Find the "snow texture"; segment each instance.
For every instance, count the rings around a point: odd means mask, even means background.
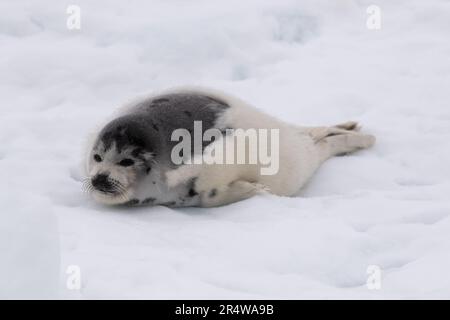
[[[154,1],[84,0],[70,1],[0,1],[0,98],[0,297],[89,299],[102,298],[233,298],[237,299],[290,298],[390,299],[405,298],[450,298],[450,42],[450,2],[445,0],[351,1]],[[303,125],[329,125],[349,120],[361,121],[365,131],[378,136],[375,148],[328,161],[297,198],[261,196],[220,208],[204,209],[192,208],[175,210],[160,206],[132,209],[104,207],[93,202],[81,189],[83,148],[88,133],[123,103],[147,92],[182,84],[207,86],[229,92],[284,120]],[[68,30],[66,9],[71,3],[81,7],[81,30]],[[381,30],[371,30],[366,27],[368,5],[375,4],[381,8]],[[370,264],[382,268],[381,290],[369,290],[366,284]],[[67,268],[73,264],[81,268],[81,290],[69,290]]]

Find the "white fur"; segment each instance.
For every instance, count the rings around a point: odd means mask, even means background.
[[[155,93],[132,101],[118,110],[116,117],[133,111],[133,107],[142,102],[161,94],[180,93],[194,93],[206,95],[226,103],[230,106],[216,122],[216,127],[228,127],[245,129],[279,129],[280,138],[279,151],[279,171],[274,175],[260,175],[261,164],[250,164],[246,165],[238,164],[200,164],[184,165],[166,173],[168,187],[173,188],[196,177],[195,189],[201,196],[201,205],[206,207],[223,205],[245,199],[259,193],[268,191],[274,194],[282,196],[291,196],[296,194],[306,183],[323,162],[330,157],[342,153],[346,153],[371,146],[375,142],[375,137],[357,132],[356,123],[351,122],[331,127],[301,127],[287,123],[270,116],[237,98],[221,92],[209,89],[197,87],[180,87]],[[213,197],[208,196],[212,189],[217,194]]]
[[[186,92],[204,94],[227,103],[230,107],[223,115],[216,126],[250,129],[280,129],[279,170],[276,175],[260,175],[260,165],[220,165],[216,164],[186,165],[167,173],[168,183],[172,186],[187,181],[193,177],[197,177],[196,186],[197,190],[205,194],[202,200],[202,206],[217,206],[241,200],[250,197],[255,194],[269,190],[271,193],[282,196],[291,196],[296,194],[307,182],[323,161],[336,154],[350,152],[363,148],[370,147],[374,142],[374,137],[350,130],[346,130],[338,126],[330,127],[309,128],[292,125],[270,116],[239,99],[217,91],[195,87],[187,87],[169,90],[163,93],[181,93]],[[215,188],[218,192],[218,196],[211,198],[206,196],[207,192]],[[339,126],[354,127],[354,123],[348,123]]]
[[[111,179],[119,181],[126,190],[119,197],[92,190],[92,195],[95,200],[102,203],[113,205],[123,203],[129,201],[135,191],[132,187],[136,177],[133,171],[129,168],[114,165],[114,158],[117,153],[115,145],[103,156],[103,161],[99,163],[94,161],[92,155],[88,156],[87,167],[87,172],[89,177],[93,177],[101,173],[108,172]],[[126,154],[126,149],[123,154]]]

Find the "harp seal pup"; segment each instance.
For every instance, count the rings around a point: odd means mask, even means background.
[[[331,157],[370,147],[375,143],[375,136],[361,133],[356,122],[349,122],[333,126],[313,127],[303,127],[281,121],[230,95],[206,88],[184,87],[169,90],[138,99],[122,107],[107,124],[95,133],[87,151],[85,189],[100,203],[111,205],[163,205],[173,207],[195,206],[204,207],[220,206],[246,199],[260,193],[268,192],[281,196],[294,196],[307,182],[323,162]],[[270,147],[277,141],[277,155],[278,167],[275,174],[262,174],[263,163],[221,164],[205,161],[198,163],[195,159],[211,157],[216,152],[227,152],[228,140],[236,138],[233,129],[269,130],[276,129],[280,138],[269,142]],[[195,121],[202,121],[201,135],[209,129],[216,129],[222,134],[211,141],[202,141],[200,149],[192,145],[191,152],[180,156],[191,161],[174,163],[172,152],[179,142],[172,139],[173,132],[178,129],[195,134]],[[252,149],[246,144],[243,150],[248,157]]]

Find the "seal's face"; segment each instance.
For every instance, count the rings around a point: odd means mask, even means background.
[[[119,119],[109,124],[103,129],[90,153],[87,165],[88,177],[86,181],[86,189],[93,194],[94,199],[102,203],[109,204],[119,204],[126,203],[131,200],[141,177],[145,176],[150,170],[153,157],[153,153],[145,138],[145,134],[139,130],[140,123],[135,123],[126,119]]]

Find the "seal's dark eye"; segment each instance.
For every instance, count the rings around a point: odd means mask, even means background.
[[[94,156],[94,160],[97,162],[101,162],[102,160],[103,159],[99,156],[101,155],[95,154]]]
[[[131,159],[124,159],[118,163],[120,164],[118,165],[125,167],[131,166],[134,165],[135,162]]]

